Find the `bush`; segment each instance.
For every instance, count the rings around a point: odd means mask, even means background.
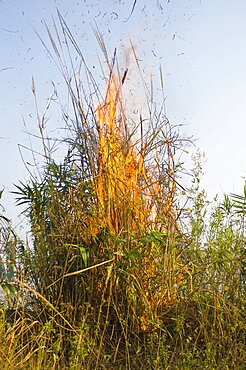
[[[17,184],[15,193],[19,204],[25,204],[32,230],[33,246],[25,248],[19,273],[15,280],[19,295],[16,304],[16,315],[8,327],[5,311],[1,315],[1,335],[7,338],[1,349],[2,367],[46,369],[105,369],[222,368],[243,369],[245,358],[244,316],[245,298],[243,265],[245,258],[244,212],[235,213],[235,204],[228,196],[223,203],[214,206],[210,218],[206,221],[207,207],[204,194],[197,185],[200,168],[197,162],[193,175],[193,185],[189,191],[180,184],[183,169],[179,159],[188,140],[181,137],[177,127],[171,125],[161,109],[158,113],[153,107],[152,96],[146,96],[150,114],[133,124],[125,113],[122,87],[125,82],[125,73],[121,74],[116,61],[110,62],[105,51],[105,58],[109,69],[104,100],[92,101],[92,96],[100,96],[94,78],[89,72],[80,51],[64,21],[60,15],[61,35],[55,40],[49,31],[55,57],[60,66],[66,66],[64,44],[68,52],[73,46],[84,65],[90,88],[95,90],[89,101],[74,63],[62,69],[73,109],[63,110],[68,135],[60,145],[67,145],[67,153],[59,164],[44,128],[45,117],[38,123],[44,151],[44,163],[40,177],[33,176],[29,182]],[[11,349],[11,356],[5,351],[8,345]],[[185,197],[186,207],[180,206]],[[33,94],[37,94],[33,81]]]

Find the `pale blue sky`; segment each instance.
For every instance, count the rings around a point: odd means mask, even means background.
[[[116,46],[120,56],[121,51],[129,47],[129,38],[134,42],[146,78],[158,75],[160,63],[164,71],[167,115],[172,124],[186,124],[184,131],[189,135],[194,135],[197,139],[196,144],[206,155],[207,160],[204,167],[203,185],[210,198],[219,193],[242,192],[245,174],[246,130],[246,1],[197,0],[137,0],[132,16],[127,22],[134,0],[93,1],[45,0],[41,2],[36,0],[1,0],[0,5],[0,113],[1,117],[0,130],[0,153],[1,157],[0,186],[5,186],[7,190],[13,190],[12,184],[28,177],[18,150],[18,144],[29,145],[23,122],[24,117],[29,130],[35,132],[36,128],[35,110],[31,87],[31,77],[35,77],[39,102],[42,110],[52,90],[51,81],[58,83],[61,79],[58,71],[48,57],[35,32],[35,29],[44,40],[48,41],[44,21],[52,29],[52,16],[57,20],[56,7],[62,13],[85,56],[88,66],[96,65],[97,55],[101,55],[92,27],[96,23],[103,35],[110,54]],[[14,217],[13,199],[5,191],[4,204],[9,215]],[[51,117],[52,125],[57,118]]]

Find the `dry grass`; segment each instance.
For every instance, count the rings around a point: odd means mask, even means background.
[[[57,31],[56,38],[48,31],[54,54],[48,50],[62,72],[70,98],[70,107],[63,110],[68,134],[60,145],[67,145],[68,152],[61,164],[57,163],[44,125],[45,117],[37,121],[44,151],[44,164],[40,179],[34,176],[29,182],[17,185],[16,193],[19,204],[26,204],[32,230],[33,245],[24,249],[13,262],[16,267],[13,282],[17,295],[10,309],[2,309],[0,323],[0,364],[3,369],[173,369],[228,368],[243,369],[245,358],[244,314],[245,296],[243,268],[245,240],[243,214],[235,214],[232,204],[215,205],[211,218],[206,225],[204,216],[206,209],[204,194],[195,186],[199,175],[195,170],[193,177],[194,186],[188,191],[180,185],[180,159],[185,141],[164,115],[163,104],[160,113],[149,109],[149,115],[132,124],[124,109],[123,87],[126,78],[125,71],[121,72],[115,56],[110,62],[101,35],[97,34],[108,68],[104,98],[100,94],[93,76],[88,70],[82,54],[63,19],[59,14],[61,31]],[[82,60],[78,71],[72,61],[72,49]],[[80,81],[87,81],[90,94],[85,93],[85,85]],[[188,202],[184,210],[180,204],[183,197]],[[33,93],[36,98],[36,88],[33,80]],[[146,95],[147,103],[154,97]],[[181,198],[180,190],[187,192]],[[70,64],[66,64],[66,52]],[[16,312],[10,318],[8,312]]]

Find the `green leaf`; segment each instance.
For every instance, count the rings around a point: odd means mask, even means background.
[[[80,252],[84,263],[85,267],[88,267],[88,255],[87,250],[83,247],[79,247]]]
[[[139,252],[140,247],[141,249],[141,245],[138,246],[134,248],[128,253],[127,257],[131,259],[134,259],[142,257],[142,256]]]
[[[246,186],[244,186],[244,195],[242,196],[243,195],[234,194],[230,194],[231,199],[232,197],[233,202],[233,206],[237,213],[240,213],[245,214],[246,212]]]

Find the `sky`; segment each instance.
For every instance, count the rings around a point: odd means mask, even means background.
[[[44,110],[48,99],[53,91],[52,82],[59,85],[62,77],[39,39],[38,35],[48,44],[46,25],[54,32],[54,22],[58,23],[57,10],[62,14],[85,57],[88,66],[100,78],[98,59],[104,59],[93,30],[97,27],[103,36],[110,56],[117,49],[119,63],[125,64],[124,56],[128,54],[131,40],[136,50],[146,80],[158,81],[160,65],[163,71],[166,102],[166,114],[172,124],[181,126],[185,134],[194,138],[197,149],[205,153],[202,182],[209,199],[224,193],[242,193],[245,179],[246,135],[246,2],[242,0],[227,1],[221,0],[79,0],[75,1],[63,0],[5,0],[0,0],[0,139],[0,189],[6,188],[1,201],[8,215],[16,225],[21,221],[17,216],[19,210],[14,206],[14,196],[10,193],[14,188],[13,184],[28,179],[29,175],[26,169],[30,154],[27,148],[35,144],[35,139],[29,135],[37,132],[36,111],[31,87],[34,76],[40,112]],[[50,128],[60,125],[59,119],[54,110],[49,122]],[[134,81],[134,72],[128,76],[128,84]],[[141,103],[141,95],[136,94],[136,102]]]

